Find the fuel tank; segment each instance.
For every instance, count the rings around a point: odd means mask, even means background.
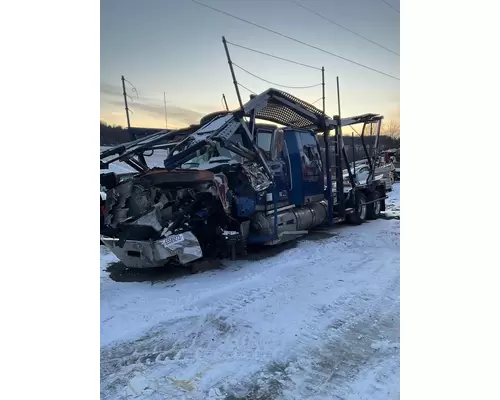
[[[277,219],[278,227],[278,238],[268,242],[264,244],[275,244],[294,239],[302,234],[306,234],[309,229],[322,224],[327,220],[327,200],[311,203],[305,206],[292,208],[284,207],[278,211]],[[262,242],[257,238],[272,235],[274,223],[274,211],[266,211],[268,212],[258,212],[253,215],[251,223],[251,235],[248,242]]]

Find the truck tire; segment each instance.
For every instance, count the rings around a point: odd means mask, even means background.
[[[371,220],[375,220],[376,219],[380,216],[381,210],[382,200],[381,200],[374,202],[367,205],[367,219]],[[375,190],[370,198],[370,200],[374,200],[374,199],[382,197],[380,192],[377,190]]]
[[[347,222],[354,225],[359,225],[366,221],[367,213],[366,196],[362,192],[358,192],[355,197],[356,201],[356,204],[354,208],[355,211],[351,214],[348,214],[346,218]]]

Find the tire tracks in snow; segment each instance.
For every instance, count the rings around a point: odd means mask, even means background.
[[[399,320],[399,302],[395,302],[390,295],[399,289],[399,278],[393,280],[382,296],[374,301],[368,297],[360,297],[361,302],[366,301],[366,306],[355,301],[344,305],[351,310],[351,317],[338,327],[333,324],[332,329],[326,330],[323,336],[323,343],[318,346],[311,343],[303,347],[304,351],[300,354],[299,359],[306,360],[298,367],[307,379],[299,379],[299,384],[296,389],[303,397],[335,395],[340,398],[345,398],[353,389],[350,383],[357,375],[371,364],[375,364],[383,359],[384,354],[381,350],[394,350],[392,355],[399,357],[399,329],[394,329],[394,322]]]
[[[350,382],[370,364],[376,365],[386,354],[371,347],[387,335],[391,341],[380,346],[394,350],[392,356],[397,357],[397,369],[399,369],[399,329],[393,329],[394,321],[399,321],[399,301],[392,296],[399,288],[399,277],[392,280],[382,295],[378,297],[371,293],[362,293],[357,297],[346,295],[337,300],[332,306],[319,308],[317,315],[311,320],[307,333],[297,339],[298,351],[292,352],[292,356],[279,363],[273,362],[245,381],[231,387],[220,387],[219,390],[226,395],[220,398],[276,399],[282,398],[293,399],[320,398],[343,398],[353,392]],[[331,321],[327,329],[321,329],[326,319]],[[343,309],[344,313],[331,312],[335,309]],[[383,386],[383,379],[379,377],[378,384]],[[376,388],[369,392],[375,396]]]
[[[290,390],[309,396],[328,392],[332,386],[339,386],[344,380],[352,380],[372,358],[350,352],[350,356],[356,361],[352,364],[339,354],[349,344],[369,344],[359,339],[352,339],[355,332],[367,330],[370,312],[378,316],[384,303],[378,299],[377,285],[366,284],[373,281],[387,288],[385,293],[390,294],[399,286],[399,276],[395,282],[386,282],[378,276],[385,264],[359,236],[347,234],[324,244],[320,250],[312,244],[298,247],[287,252],[291,262],[286,266],[275,266],[276,256],[265,263],[270,268],[263,273],[252,275],[227,288],[199,296],[164,322],[158,324],[138,340],[112,344],[101,350],[101,386],[102,398],[112,398],[136,372],[152,374],[154,370],[163,370],[162,374],[175,376],[196,365],[216,365],[232,359],[256,360],[264,367],[258,380],[254,375],[242,379],[234,370],[218,377],[218,382],[201,389],[207,398],[229,398],[236,391],[253,393],[253,398],[275,398]],[[301,301],[312,305],[302,309],[307,311],[294,326],[297,332],[292,342],[280,343],[280,332],[261,334],[246,317],[258,311],[260,318],[272,321],[278,313],[293,312],[295,306],[301,306]],[[332,265],[317,265],[323,260],[325,251],[332,251]],[[240,384],[220,385],[236,376],[240,379]],[[396,240],[382,243],[391,247],[399,244],[399,235]],[[349,262],[343,262],[345,253],[352,254]],[[331,293],[331,300],[326,301],[322,293]],[[296,375],[305,374],[308,378],[301,381]],[[328,360],[337,360],[334,369]],[[179,390],[178,395],[185,395],[185,390]],[[215,387],[220,396],[212,394]],[[362,254],[353,254],[353,250],[358,250]]]
[[[290,387],[294,388],[294,392],[300,392],[298,399],[307,398],[314,395],[318,395],[318,386],[324,392],[329,390],[332,384],[338,384],[337,376],[345,375],[343,379],[352,378],[370,359],[374,349],[368,348],[372,342],[369,333],[360,328],[370,319],[376,319],[379,312],[384,306],[385,297],[391,303],[397,299],[386,295],[392,295],[399,287],[399,276],[389,284],[381,298],[370,292],[362,292],[355,296],[351,293],[342,296],[330,306],[323,306],[318,308],[318,312],[309,323],[306,332],[298,337],[296,343],[302,350],[286,361],[273,362],[245,381],[231,387],[220,387],[219,391],[229,398],[268,399],[280,398],[285,393],[290,394]],[[364,343],[359,341],[366,337],[364,341],[368,346],[365,357],[358,356],[357,362],[346,362],[344,352],[340,351],[346,343],[353,343],[357,347]],[[309,377],[301,384],[294,383],[291,377],[295,374]],[[350,263],[347,269],[355,269],[364,264],[365,258],[355,263]],[[332,321],[329,327],[333,334],[324,329],[325,321]],[[358,334],[354,340],[353,336],[356,331],[364,332],[360,339]],[[328,369],[331,365],[328,360],[336,361],[335,367]],[[372,275],[379,273],[380,267],[372,270]],[[304,364],[304,360],[311,360],[309,367]],[[392,315],[390,319],[392,324],[397,316]],[[375,304],[370,306],[374,300]],[[295,398],[289,396],[285,398]]]
[[[252,331],[244,323],[234,324],[227,323],[227,319],[247,308],[257,301],[265,299],[294,281],[294,275],[268,281],[260,276],[253,276],[248,280],[253,281],[267,282],[264,286],[247,288],[232,296],[214,303],[207,314],[205,308],[211,304],[211,296],[200,301],[195,305],[189,307],[180,313],[188,316],[181,317],[175,316],[155,327],[138,340],[115,344],[101,350],[101,383],[104,393],[108,392],[107,387],[114,390],[117,383],[123,383],[125,378],[132,376],[134,371],[143,371],[145,367],[151,367],[157,364],[166,364],[170,361],[194,361],[201,358],[207,358],[217,352],[217,346],[225,337],[239,329],[238,335],[234,335],[237,339],[244,338],[252,350],[243,355],[249,358],[254,357],[259,347],[258,341]],[[241,340],[237,340],[230,349],[225,348],[236,358],[242,357],[238,349]],[[190,352],[196,342],[199,348],[198,352]],[[183,332],[177,337],[176,332]],[[248,284],[247,280],[242,282]]]

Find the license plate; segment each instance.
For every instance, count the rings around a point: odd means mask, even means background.
[[[182,234],[177,234],[179,235],[171,235],[164,239],[164,241],[163,241],[165,245],[169,245],[173,244],[178,243],[184,240],[184,238]]]

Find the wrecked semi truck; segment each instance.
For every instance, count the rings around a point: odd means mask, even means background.
[[[183,140],[172,148],[169,139],[180,132],[160,132],[130,143],[109,149],[101,153],[101,169],[109,167],[110,163],[124,162],[136,170],[135,174],[122,177],[112,173],[101,174],[101,190],[106,193],[101,226],[101,242],[108,248],[129,268],[142,268],[174,265],[195,266],[200,260],[230,257],[245,253],[247,244],[273,245],[296,239],[315,227],[343,222],[359,224],[368,219],[376,219],[385,206],[385,186],[379,177],[374,176],[371,162],[369,176],[360,184],[347,166],[350,175],[345,180],[342,173],[342,160],[347,161],[341,133],[342,126],[360,124],[364,127],[373,124],[378,138],[382,115],[368,114],[344,119],[327,117],[321,110],[287,93],[273,88],[251,98],[240,110],[210,114]],[[163,168],[148,167],[143,157],[170,146]],[[334,166],[324,165],[318,140],[324,140],[327,152],[332,151]],[[332,150],[328,137],[334,137]],[[325,163],[330,165],[330,156]]]

